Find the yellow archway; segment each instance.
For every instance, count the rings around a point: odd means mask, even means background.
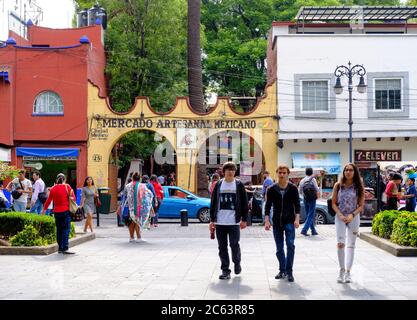
[[[88,121],[89,125],[88,150],[88,175],[93,177],[99,187],[109,187],[109,160],[112,149],[119,139],[128,132],[136,130],[147,130],[156,132],[167,139],[172,145],[176,151],[177,169],[177,185],[196,193],[196,157],[200,142],[197,141],[184,148],[184,134],[191,132],[196,137],[202,134],[210,135],[222,132],[228,129],[243,132],[254,139],[262,149],[264,156],[266,169],[273,173],[277,165],[278,152],[276,143],[277,137],[278,123],[276,117],[277,109],[275,84],[267,87],[265,96],[259,100],[256,107],[249,113],[238,113],[233,110],[227,98],[219,98],[215,106],[206,114],[198,114],[191,110],[187,98],[177,98],[174,108],[166,113],[157,113],[151,107],[146,97],[138,97],[128,113],[118,113],[111,110],[107,99],[99,98],[98,93],[98,88],[89,83],[88,92]]]

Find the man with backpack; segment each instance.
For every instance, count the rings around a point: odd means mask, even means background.
[[[312,235],[318,235],[314,224],[315,220],[316,202],[317,198],[319,198],[319,190],[317,182],[313,175],[313,168],[309,167],[305,169],[306,177],[301,180],[299,186],[299,193],[303,196],[304,200],[304,207],[306,216],[306,220],[302,229],[301,234],[308,237],[308,230],[311,229]]]

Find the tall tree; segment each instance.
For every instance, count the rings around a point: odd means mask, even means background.
[[[188,0],[188,25],[187,29],[188,33],[187,43],[188,43],[187,49],[188,63],[188,90],[190,103],[193,109],[198,112],[205,112],[204,103],[203,88],[202,71],[201,56],[200,33],[200,0]]]

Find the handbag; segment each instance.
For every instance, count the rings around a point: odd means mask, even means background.
[[[19,199],[22,195],[24,193],[22,193],[17,190],[21,190],[23,191],[24,189],[20,180],[19,179],[20,189],[18,186],[15,190],[14,189],[11,193],[13,199],[15,200]]]
[[[85,217],[84,209],[82,207],[78,207],[77,211],[74,214],[74,219],[73,221],[79,222],[77,221],[82,221]]]
[[[94,196],[94,203],[97,208],[101,207],[101,202],[99,198],[99,197],[95,191]],[[97,191],[97,189],[94,190]]]
[[[101,202],[98,196],[94,196],[94,198],[95,206],[99,208],[100,206],[101,208]]]
[[[17,190],[13,190],[11,193],[13,199],[15,200],[19,199],[22,194],[23,193],[21,193]]]
[[[69,203],[69,210],[71,214],[71,220],[73,221],[77,221],[75,215],[78,209],[78,206],[75,201],[71,196],[70,198],[70,192],[67,187],[67,192]]]

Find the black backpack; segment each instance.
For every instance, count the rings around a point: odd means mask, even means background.
[[[317,198],[317,192],[313,182],[313,178],[309,178],[311,179],[305,181],[302,188],[303,194],[305,200],[308,201],[316,200]]]

